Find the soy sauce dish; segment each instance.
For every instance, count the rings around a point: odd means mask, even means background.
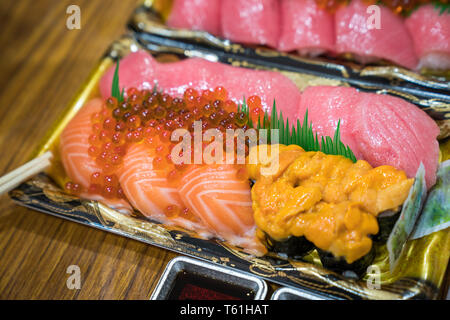
[[[260,278],[224,267],[195,259],[180,256],[170,261],[160,279],[150,299],[151,300],[264,300],[267,294],[267,284]]]

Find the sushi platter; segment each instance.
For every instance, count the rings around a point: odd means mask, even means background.
[[[228,278],[239,284],[239,276],[266,293],[261,279],[286,287],[272,299],[383,299],[436,299],[444,285],[450,250],[448,182],[450,172],[450,87],[447,68],[431,68],[429,54],[423,60],[400,58],[401,65],[370,60],[370,65],[322,53],[316,57],[296,46],[297,53],[285,52],[265,38],[258,43],[234,36],[232,25],[222,35],[211,24],[189,31],[189,17],[176,17],[180,1],[147,0],[137,8],[128,23],[129,31],[113,43],[33,155],[51,161],[45,170],[10,191],[10,197],[19,204],[42,212],[134,239],[190,257],[173,261],[160,281],[173,280],[178,271],[193,267],[220,278],[225,273],[214,273],[214,266],[229,271]],[[216,1],[209,1],[206,15],[214,15]],[[225,10],[245,9],[244,1],[229,1],[239,5]],[[153,297],[167,295],[162,284]],[[252,0],[246,3],[278,3]],[[251,132],[255,132],[255,145],[251,141]],[[286,42],[297,42],[284,35]],[[241,131],[245,135],[240,146]]]

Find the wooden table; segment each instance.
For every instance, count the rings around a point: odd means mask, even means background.
[[[125,32],[125,23],[139,0],[74,0],[20,0],[1,0],[0,5],[0,23],[2,31],[0,37],[0,149],[2,153],[0,160],[0,176],[24,163],[58,115],[70,101],[91,70],[113,40]],[[0,299],[148,299],[166,264],[176,254],[155,247],[20,207],[12,203],[7,195],[0,197]],[[73,3],[81,8],[81,30],[68,30],[66,26],[66,8]],[[69,265],[79,265],[81,272],[81,290],[69,290],[66,283],[70,274],[66,273]]]

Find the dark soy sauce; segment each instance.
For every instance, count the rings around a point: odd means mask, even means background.
[[[177,275],[172,288],[167,298],[169,300],[253,300],[255,296],[255,292],[253,290],[233,284],[210,278],[190,272],[182,271],[177,274]]]

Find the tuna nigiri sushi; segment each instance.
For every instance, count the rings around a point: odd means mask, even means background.
[[[276,49],[279,35],[279,4],[278,0],[228,0],[226,1],[221,1],[221,30],[224,37],[233,41],[249,44],[254,44],[267,45]]]
[[[139,50],[139,51],[131,53],[120,61],[119,74],[119,87],[127,89],[132,87],[141,90],[146,89],[151,90],[155,85],[158,78],[158,68],[159,64],[157,62],[150,54],[143,50]],[[111,89],[115,68],[116,67],[111,67],[101,79],[99,85],[101,94],[103,98],[107,98],[111,96]]]
[[[219,86],[226,88],[229,98],[237,103],[242,101],[244,96],[249,97],[255,95],[260,96],[263,109],[270,112],[274,100],[276,99],[278,110],[282,111],[284,116],[294,120],[301,98],[301,93],[293,82],[282,74],[271,71],[253,70],[230,66],[225,64],[211,62],[201,59],[193,58],[171,63],[159,63],[149,54],[143,51],[139,51],[131,54],[121,60],[119,71],[120,87],[126,89],[132,87],[139,89],[151,89],[156,84],[168,94],[180,97],[188,87],[200,90],[205,90]],[[108,97],[111,93],[111,86],[115,68],[111,67],[102,78],[100,82],[100,89],[104,98]]]
[[[84,105],[81,109],[68,124],[63,131],[60,137],[60,142],[59,149],[65,171],[70,179],[81,186],[84,191],[81,193],[81,197],[102,202],[111,207],[124,212],[129,212],[132,208],[126,200],[115,197],[110,197],[106,198],[98,193],[87,192],[91,184],[92,175],[102,171],[100,167],[88,153],[88,148],[90,147],[89,138],[92,133],[92,126],[91,119],[92,115],[102,110],[103,102],[101,99],[93,99]]]
[[[278,44],[278,49],[282,51],[291,51],[296,50],[302,55],[307,55],[316,56],[326,52],[334,51],[335,38],[334,29],[334,16],[325,10],[318,7],[315,0],[306,0],[302,1],[296,0],[280,0],[281,26],[280,38]]]
[[[238,177],[238,170],[237,165],[203,165],[193,167],[184,174],[181,180],[179,191],[182,200],[187,207],[198,215],[201,219],[216,235],[232,244],[259,251],[263,248],[255,238],[255,225],[253,217],[252,203],[250,186],[247,180]]]
[[[343,143],[349,146],[355,155],[357,159],[362,159],[362,154],[352,134],[353,127],[355,123],[354,117],[360,97],[360,94],[355,88],[348,87],[315,86],[317,87],[309,87],[304,90],[302,94],[302,101],[299,110],[298,117],[302,120],[308,110],[308,118],[313,124],[314,131],[323,136],[333,136],[340,120],[340,132]]]
[[[366,160],[373,166],[390,165],[402,170],[410,177],[414,177],[421,162],[425,165],[427,186],[431,187],[435,183],[439,152],[439,147],[436,139],[440,131],[435,122],[423,111],[402,99],[393,96],[359,92],[352,88],[319,86],[307,88],[303,93],[298,116],[302,119],[308,109],[308,117],[313,124],[313,128],[321,135],[332,135],[337,126],[338,120],[341,119],[341,137],[343,143],[349,145],[357,158]]]
[[[428,189],[435,184],[439,155],[439,145],[436,139],[440,131],[436,124],[426,113],[415,106],[399,98],[387,95],[381,95],[365,93],[361,93],[361,99],[358,105],[358,120],[354,124],[353,136],[364,158],[374,166],[391,165],[406,172],[409,177],[414,177],[421,163],[423,163],[426,173],[425,177]]]
[[[406,25],[413,39],[415,51],[420,61],[418,68],[427,67],[433,69],[450,69],[450,14],[446,12],[441,13],[432,5],[425,5],[414,11],[406,21]]]
[[[384,59],[405,67],[413,70],[417,65],[418,61],[415,53],[412,39],[402,19],[385,6],[379,6],[379,28],[371,23],[371,13],[367,11],[368,5],[364,4],[361,0],[353,0],[349,5],[339,8],[335,15],[336,51],[339,54],[351,53],[355,59],[361,62],[371,62],[380,59]]]
[[[220,0],[175,0],[169,17],[167,23],[170,27],[188,29],[193,30],[206,31],[214,35],[220,35]]]

